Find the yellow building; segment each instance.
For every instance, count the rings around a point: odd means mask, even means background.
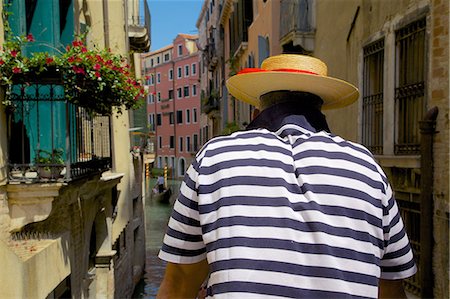
[[[142,160],[130,154],[129,112],[125,110],[120,115],[115,112],[110,116],[90,115],[81,107],[72,106],[56,97],[61,94],[61,79],[44,72],[27,83],[27,92],[16,97],[14,92],[5,97],[5,86],[0,86],[0,185],[0,265],[1,298],[119,298],[130,297],[144,270],[145,258],[145,245],[142,185]],[[89,28],[86,39],[87,47],[110,48],[112,53],[122,55],[128,59],[129,49],[144,50],[149,47],[149,31],[144,22],[138,22],[139,11],[135,1],[53,1],[39,0],[28,6],[23,0],[13,0],[8,7],[0,7],[13,12],[7,19],[13,34],[33,34],[37,46],[25,50],[30,52],[55,51],[71,44],[75,34],[83,33]],[[63,170],[56,165],[59,161],[53,160],[47,167],[53,171],[47,178],[39,169],[38,152],[45,147],[51,150],[53,159],[61,146]],[[0,32],[0,45],[7,38]],[[13,109],[8,106],[4,100],[11,101]]]

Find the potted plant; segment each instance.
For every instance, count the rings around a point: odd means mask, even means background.
[[[50,152],[46,150],[38,149],[34,161],[39,177],[44,178],[59,178],[60,174],[64,167],[63,150],[61,149],[54,149]]]
[[[6,40],[0,52],[0,85],[7,86],[7,95],[11,93],[11,86],[15,84],[28,84],[30,78],[41,76],[46,77],[52,76],[58,79],[64,87],[64,96],[67,101],[85,108],[88,112],[106,115],[111,115],[114,109],[120,114],[123,108],[128,109],[138,109],[143,103],[147,92],[140,82],[133,78],[131,68],[124,57],[118,54],[112,53],[110,49],[100,49],[96,47],[87,48],[84,43],[84,36],[77,37],[73,42],[57,55],[52,55],[46,52],[35,52],[28,56],[22,54],[25,47],[31,43],[35,42],[34,37],[30,34],[26,36],[13,36],[9,27],[5,26]],[[12,105],[7,96],[4,104]]]

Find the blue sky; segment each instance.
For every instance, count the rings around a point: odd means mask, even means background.
[[[178,33],[193,34],[197,34],[196,22],[199,16],[203,2],[203,0],[146,0],[149,6],[151,17],[151,51],[159,49],[172,43]]]

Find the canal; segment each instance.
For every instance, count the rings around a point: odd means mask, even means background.
[[[167,225],[172,209],[172,204],[164,204],[156,202],[149,193],[145,199],[146,242],[146,264],[144,276],[136,288],[132,298],[141,298],[150,299],[155,298],[161,281],[163,277],[165,267],[165,263],[157,257]],[[180,181],[173,181],[169,180],[167,185],[171,186],[173,193],[170,201],[173,202],[179,191]],[[146,190],[151,190],[157,180],[152,179],[147,182],[147,186]]]

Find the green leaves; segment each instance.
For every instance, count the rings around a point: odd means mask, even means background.
[[[112,53],[110,49],[99,49],[95,47],[88,48],[81,39],[85,37],[79,37],[59,55],[51,55],[46,52],[33,52],[30,57],[24,57],[21,52],[27,44],[35,41],[33,35],[21,36],[10,36],[3,46],[3,52],[0,52],[0,85],[12,85],[17,78],[43,74],[51,70],[60,73],[65,90],[65,100],[86,108],[91,112],[107,115],[111,114],[114,108],[118,113],[122,113],[123,106],[127,109],[138,109],[144,102],[147,92],[141,84],[133,78],[132,71],[125,58],[118,54]]]

